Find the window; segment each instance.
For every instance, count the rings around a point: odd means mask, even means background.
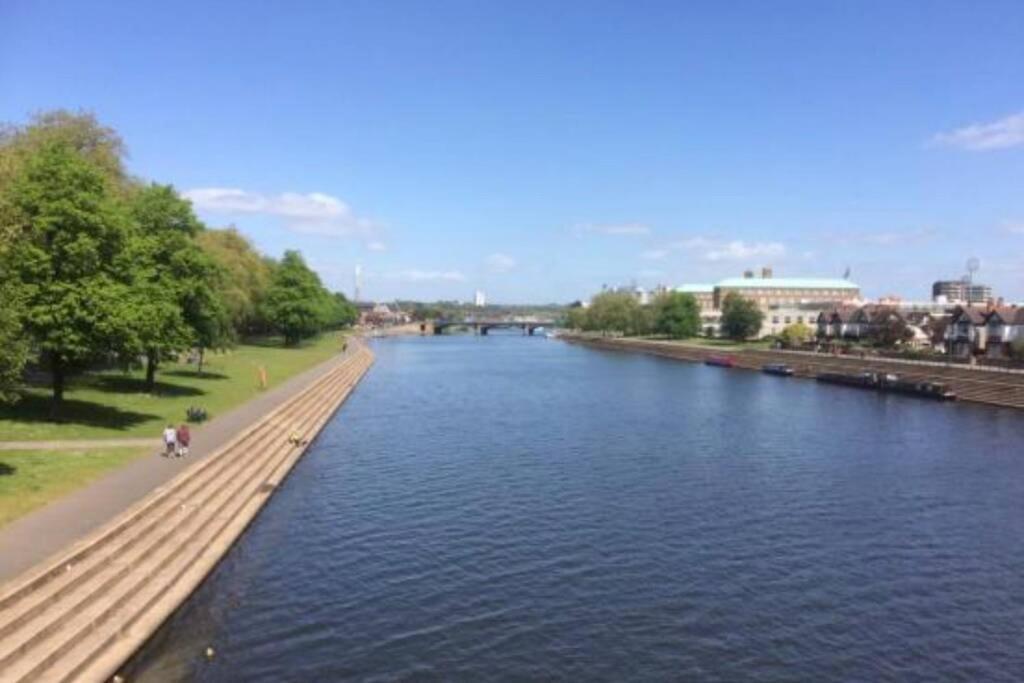
[[[785,316],[785,323],[788,324],[791,322],[791,317],[789,316]]]

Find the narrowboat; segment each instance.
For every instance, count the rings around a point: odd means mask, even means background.
[[[853,374],[829,372],[817,374],[816,380],[823,382],[870,389],[877,389],[879,385],[878,377],[875,373],[865,372]]]
[[[895,393],[939,400],[955,400],[957,395],[944,384],[930,381],[918,381],[902,379],[899,375],[888,373],[861,372],[856,374],[834,373],[822,373],[816,376],[817,380],[830,383],[876,390],[885,393]]]
[[[706,365],[731,368],[735,366],[735,357],[724,355],[711,355],[705,361]]]
[[[883,391],[908,395],[918,396],[943,401],[956,399],[956,394],[944,384],[930,381],[917,381],[902,379],[894,375],[886,375],[882,382],[880,387]]]
[[[770,363],[762,366],[762,371],[767,374],[782,376],[791,376],[794,374],[794,370],[788,365],[781,363]]]

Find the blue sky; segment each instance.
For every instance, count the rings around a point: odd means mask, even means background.
[[[483,2],[5,2],[0,3],[0,120],[18,123],[37,110],[59,107],[90,109],[127,139],[133,172],[187,190],[201,216],[213,227],[234,223],[270,255],[298,247],[329,285],[351,292],[353,266],[362,263],[367,297],[470,298],[477,287],[503,302],[565,301],[588,295],[605,283],[676,284],[735,276],[746,268],[773,265],[777,276],[840,276],[847,266],[867,294],[925,298],[934,279],[960,276],[970,255],[982,259],[978,277],[1011,299],[1024,300],[1024,2]]]

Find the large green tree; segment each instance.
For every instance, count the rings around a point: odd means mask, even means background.
[[[891,310],[883,310],[875,313],[871,321],[868,336],[876,345],[886,348],[891,348],[914,339],[914,333],[905,320],[898,312]]]
[[[655,331],[676,339],[693,337],[699,333],[701,323],[699,306],[695,298],[691,294],[679,292],[671,292],[658,297],[654,304],[655,314]]]
[[[12,222],[15,237],[6,254],[4,270],[18,285],[23,303],[20,322],[52,375],[53,415],[59,411],[68,375],[94,360],[137,347],[129,283],[133,266],[127,248],[131,232],[131,220],[112,194],[107,174],[62,141],[43,143],[20,167],[4,193],[10,212],[6,218]]]
[[[785,326],[779,335],[780,341],[785,348],[798,348],[805,343],[809,341],[814,337],[815,331],[807,325],[798,322]]]
[[[27,341],[22,333],[21,314],[22,307],[16,283],[6,277],[1,264],[0,267],[0,309],[0,403],[14,401],[18,398],[16,390],[21,381],[23,369],[28,358],[28,348]],[[0,254],[0,265],[3,258]]]
[[[624,292],[612,292],[608,291],[594,296],[587,311],[586,321],[587,329],[595,331],[629,333],[633,327],[635,320],[635,312],[640,305],[631,294]]]
[[[302,339],[315,335],[323,329],[329,321],[330,297],[316,273],[309,269],[298,251],[286,251],[281,261],[274,270],[271,283],[265,297],[264,308],[267,317],[277,331],[283,335],[286,345],[297,345]]]
[[[268,331],[269,324],[264,317],[262,303],[268,290],[275,265],[272,261],[257,252],[248,240],[232,227],[221,230],[204,230],[197,235],[196,240],[207,255],[214,260],[222,274],[218,292],[231,327],[239,336]]]
[[[329,301],[327,326],[331,328],[338,329],[351,326],[358,320],[358,312],[356,308],[347,298],[342,292],[335,292],[330,295]]]
[[[214,260],[202,251],[194,239],[203,229],[188,201],[180,197],[172,186],[152,184],[136,190],[130,199],[131,211],[138,230],[132,248],[134,310],[137,316],[137,336],[146,359],[146,385],[148,390],[154,389],[156,369],[161,360],[173,356],[194,344],[202,349],[224,345],[227,326],[223,306],[215,291],[221,279]]]
[[[754,301],[750,300],[735,292],[729,292],[722,301],[721,327],[723,334],[730,339],[739,340],[744,340],[756,337],[759,333],[764,318],[764,314]]]

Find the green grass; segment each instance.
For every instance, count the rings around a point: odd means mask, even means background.
[[[193,405],[205,408],[212,419],[258,395],[258,367],[267,368],[268,389],[340,352],[344,336],[336,332],[325,334],[296,348],[282,348],[279,340],[269,339],[240,345],[224,353],[208,353],[203,373],[198,374],[194,365],[168,363],[161,366],[153,394],[145,393],[143,373],[113,371],[88,374],[74,378],[65,394],[65,401],[59,423],[49,420],[49,391],[47,387],[31,387],[17,404],[0,407],[0,441],[54,440],[158,436],[164,425],[184,421],[186,408]]]
[[[767,349],[771,348],[772,341],[768,340],[736,341],[727,339],[699,337],[694,337],[684,340],[676,340],[660,339],[663,341],[673,341],[680,344],[694,346],[698,346],[717,349],[738,351],[746,349]]]
[[[117,448],[76,451],[0,451],[0,527],[5,524],[78,488],[108,472],[152,451],[138,448]]]

